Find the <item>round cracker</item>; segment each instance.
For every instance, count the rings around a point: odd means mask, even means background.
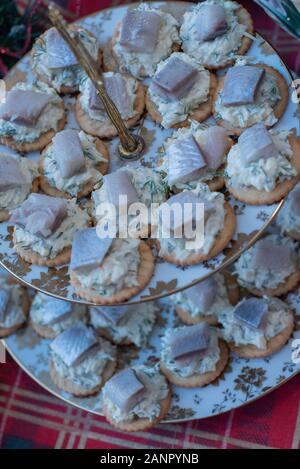
[[[205,120],[212,114],[213,106],[213,98],[217,85],[217,81],[216,76],[212,73],[210,73],[210,86],[209,95],[207,101],[199,105],[195,110],[191,111],[188,116],[184,121],[176,123],[170,127],[176,129],[190,126],[190,120],[195,120],[201,123]],[[158,109],[156,105],[151,99],[147,91],[146,98],[146,108],[148,112],[151,117],[157,124],[161,124],[163,118]]]
[[[161,256],[165,261],[177,265],[182,266],[186,266],[198,264],[201,262],[206,261],[216,256],[225,248],[232,238],[235,231],[236,225],[236,219],[235,214],[233,209],[227,201],[224,205],[225,209],[225,214],[224,227],[215,239],[215,243],[207,254],[198,254],[196,253],[191,255],[185,259],[180,260],[173,257],[171,254]],[[160,244],[158,239],[157,241],[157,246],[158,252],[160,249]]]
[[[235,188],[229,185],[229,181],[226,179],[226,186],[229,192],[238,200],[250,205],[259,205],[272,204],[279,201],[286,196],[299,180],[300,176],[300,142],[294,135],[290,135],[288,138],[290,144],[293,151],[293,154],[290,161],[297,171],[297,175],[291,179],[285,180],[277,184],[277,186],[270,192],[259,190],[253,187],[243,188]]]
[[[51,358],[50,365],[50,376],[53,382],[57,387],[78,397],[85,397],[93,395],[100,391],[100,390],[104,385],[107,380],[109,380],[115,371],[116,367],[116,361],[110,361],[106,366],[103,372],[101,383],[95,387],[89,390],[83,387],[72,382],[73,381],[64,376],[59,374]]]
[[[211,179],[212,180],[200,181],[199,179],[199,182],[205,182],[205,183],[209,188],[211,192],[219,191],[222,189],[225,183],[225,180],[223,176],[216,176]],[[223,157],[224,162],[228,153],[231,148],[234,144],[234,142],[229,136],[228,139],[228,144],[224,152]],[[175,194],[182,192],[182,189],[180,189],[175,186],[172,188],[172,192]],[[221,172],[223,175],[225,167],[225,164],[222,164],[216,171]],[[158,168],[163,164],[163,158],[161,157],[158,162],[157,164]],[[167,173],[164,172],[164,173],[167,177]]]
[[[62,85],[59,91],[55,88],[54,88],[57,92],[59,94],[64,96],[67,95],[71,94],[73,95],[78,93],[79,91],[79,85],[73,87],[69,86]],[[49,86],[53,87],[53,83],[45,77],[33,69],[32,68],[33,73],[37,79],[38,80],[43,82]],[[101,68],[102,60],[102,53],[100,49],[99,48],[98,54],[97,63]]]
[[[289,93],[288,86],[285,79],[278,70],[265,64],[252,64],[251,66],[257,67],[264,68],[266,72],[274,76],[277,80],[277,84],[281,98],[274,108],[273,107],[273,112],[278,121],[282,116],[287,106],[289,97]],[[239,136],[245,129],[255,124],[252,124],[242,128],[240,127],[233,127],[229,121],[222,119],[216,119],[218,125],[225,127],[231,135]],[[217,100],[219,92],[222,90],[225,79],[225,75],[218,80],[217,88],[216,86],[213,98],[212,111],[215,118],[216,116],[215,104]],[[272,124],[274,125],[268,126],[268,128],[273,127],[276,123]],[[257,122],[263,122],[262,120]]]
[[[74,271],[71,270],[70,277],[75,293],[80,297],[90,302],[100,305],[106,305],[125,302],[142,291],[151,280],[155,266],[155,261],[151,249],[145,241],[141,241],[139,246],[140,260],[137,276],[139,284],[137,286],[124,288],[114,295],[108,297],[104,297],[98,294],[96,290],[87,288],[81,285],[79,280]]]
[[[254,295],[262,297],[263,296],[280,296],[285,294],[295,289],[299,283],[300,281],[300,270],[297,270],[284,280],[284,283],[279,284],[276,288],[272,289],[261,289],[246,287],[245,288]]]
[[[6,209],[0,209],[0,222],[9,220],[10,218],[10,214],[8,210]],[[32,185],[31,192],[38,192],[39,189],[39,185],[40,181],[39,177],[37,177],[32,181]]]
[[[107,54],[111,54],[111,58],[110,60],[106,60],[104,56],[104,68],[108,70],[109,71],[115,71],[108,68],[111,66],[116,66],[122,70],[126,66],[123,66],[121,62],[120,64],[119,58],[114,49],[114,47],[116,44],[120,29],[121,25],[120,21],[116,26],[112,37],[110,41],[109,42],[110,52],[108,48],[107,50]],[[145,71],[145,69],[143,65],[141,65],[139,72],[139,77],[136,78],[143,79],[148,77],[148,76]],[[171,46],[171,53],[180,51],[181,47],[179,44],[175,43]],[[157,62],[159,62],[163,59],[161,59]],[[130,73],[130,71],[127,72]]]
[[[82,108],[80,102],[80,93],[77,99],[75,107],[76,118],[81,128],[86,132],[94,136],[102,138],[112,138],[118,135],[117,130],[108,118],[105,122],[102,123],[90,117]],[[135,115],[127,120],[123,120],[126,128],[130,128],[136,125],[144,111],[145,103],[145,89],[143,85],[139,84],[137,89],[136,96],[134,103],[134,107]]]
[[[160,402],[160,413],[158,417],[152,420],[145,418],[140,418],[136,419],[132,422],[116,422],[113,418],[109,413],[107,407],[103,404],[103,411],[106,418],[111,425],[117,429],[123,431],[130,432],[134,432],[141,431],[152,428],[157,424],[165,417],[168,412],[170,406],[171,400],[171,393],[169,392],[166,398]]]
[[[168,380],[170,382],[175,385],[186,388],[202,387],[212,382],[219,377],[225,368],[228,362],[229,354],[228,349],[226,344],[223,340],[219,339],[220,358],[216,365],[216,370],[214,371],[203,373],[196,373],[189,377],[182,377],[175,374],[168,368],[164,362],[160,361],[160,367],[162,372]]]
[[[60,197],[64,198],[69,199],[73,198],[69,193],[60,191],[60,190],[50,185],[49,181],[44,175],[44,164],[45,154],[48,149],[50,145],[50,143],[43,151],[40,156],[39,164],[40,174],[41,172],[40,181],[40,185],[42,190],[47,194],[56,197]],[[96,140],[95,145],[97,149],[106,160],[106,162],[100,162],[95,168],[103,175],[107,173],[109,166],[110,158],[108,150],[105,144],[99,138],[95,137]],[[79,199],[87,196],[94,190],[95,183],[90,182],[85,185],[80,192],[77,193],[76,197]]]
[[[13,239],[14,247],[18,255],[25,261],[32,264],[43,266],[52,267],[67,263],[70,261],[71,255],[71,247],[65,247],[57,256],[52,259],[45,258],[40,255],[36,252],[32,250],[25,249],[21,247],[16,243],[15,237],[13,234]]]
[[[64,114],[57,124],[57,129],[55,130],[51,129],[44,133],[39,136],[35,141],[31,142],[16,142],[13,137],[0,137],[0,143],[20,152],[25,153],[35,151],[39,151],[43,149],[48,143],[50,143],[55,134],[64,129],[67,119],[64,103],[63,102],[56,105],[64,110]]]
[[[50,79],[43,75],[37,72],[33,66],[33,62],[34,48],[32,48],[31,53],[31,65],[32,71],[37,80],[43,82],[49,86],[52,87],[61,95],[72,94],[78,93],[79,89],[79,86],[68,86],[62,85],[59,90],[53,87],[53,83]],[[101,50],[99,47],[97,57],[97,64],[101,69],[103,59]],[[46,31],[37,38],[36,43],[41,43],[46,35],[47,31]],[[76,30],[79,28],[73,24],[67,29]],[[80,26],[80,29],[84,29],[90,36],[94,36],[91,32],[84,28]]]
[[[200,315],[194,316],[192,315],[181,307],[175,304],[174,309],[177,314],[184,323],[190,325],[197,324],[203,322],[207,322],[211,326],[216,326],[218,323],[218,317],[212,314],[206,315]],[[232,275],[227,272],[223,272],[224,282],[226,287],[228,298],[231,304],[234,305],[239,301],[240,294],[239,287],[235,279]]]
[[[237,17],[239,23],[247,26],[246,31],[250,34],[254,34],[253,22],[251,17],[248,11],[244,7],[240,7],[235,13]],[[236,57],[237,56],[245,55],[251,46],[253,41],[248,36],[242,36],[241,44],[239,48],[235,53]],[[203,64],[205,68],[211,70],[215,70],[222,69],[230,65],[234,64],[236,59],[228,59],[223,65],[219,65]]]
[[[235,346],[234,343],[228,343],[230,350],[240,357],[249,359],[254,358],[262,358],[270,355],[280,350],[285,344],[289,339],[294,329],[294,322],[293,320],[289,326],[288,326],[282,331],[271,339],[267,341],[267,349],[260,349],[253,345],[249,345]]]
[[[22,309],[24,314],[27,319],[29,315],[30,305],[30,299],[26,288],[25,288],[21,286],[19,287],[22,291],[21,296],[22,305]],[[21,328],[25,326],[26,322],[26,320],[24,323],[7,328],[1,327],[0,328],[0,338],[4,338],[9,336],[14,333]]]

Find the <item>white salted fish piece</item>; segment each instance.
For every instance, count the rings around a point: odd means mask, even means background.
[[[263,239],[255,245],[251,260],[251,267],[255,269],[260,269],[279,270],[286,269],[290,267],[295,265],[295,259],[296,255],[289,246],[276,244],[276,245],[268,241]]]
[[[173,331],[170,338],[170,354],[171,358],[175,360],[183,358],[196,353],[201,352],[207,349],[208,343],[209,333],[209,329],[208,324],[204,322],[191,326],[186,326],[177,330]]]
[[[121,412],[128,412],[134,408],[138,403],[142,401],[144,397],[146,392],[146,388],[144,384],[139,380],[135,372],[131,367],[127,369],[123,370],[113,376],[105,385],[104,394],[115,406],[119,408]]]
[[[157,95],[175,100],[179,100],[186,96],[197,80],[198,74],[198,70],[185,61],[173,55],[166,63],[160,71],[155,74],[151,86]]]
[[[73,176],[78,173],[82,172],[85,168],[85,159],[80,140],[77,131],[72,129],[66,129],[57,133],[52,141],[53,147],[53,154],[54,158],[58,165],[61,174],[63,178],[68,178]]]
[[[255,102],[256,94],[262,79],[265,73],[264,69],[260,67],[246,65],[244,66],[236,66],[229,68],[225,80],[223,89],[221,93],[221,101],[224,106],[236,106],[246,104],[252,104]]]
[[[119,42],[121,46],[125,48],[128,52],[143,53],[149,54],[153,53],[156,47],[161,21],[160,15],[152,11],[128,10],[122,22]]]
[[[297,189],[292,191],[290,194],[291,199],[291,203],[292,213],[299,217],[300,217],[300,187],[297,191]]]
[[[118,109],[121,114],[127,116],[131,114],[133,110],[133,106],[128,91],[126,81],[119,72],[114,74],[103,74],[103,83],[107,93]],[[101,99],[98,95],[96,89],[92,83],[90,89],[89,101],[89,105],[92,110],[96,110],[103,112],[105,109],[103,103]]]
[[[51,350],[58,355],[63,362],[69,367],[76,366],[85,359],[98,348],[99,344],[98,338],[92,328],[85,326],[83,323],[79,322],[77,324],[64,331],[54,339],[50,346]]]
[[[45,238],[51,235],[60,225],[67,215],[67,203],[65,199],[48,196],[41,194],[33,193],[22,203],[23,204],[12,212],[11,222],[14,224],[35,235],[40,236]]]
[[[217,293],[218,285],[214,278],[209,278],[205,280],[186,290],[186,294],[188,298],[192,301],[192,303],[202,311],[205,312],[209,309],[214,302]]]
[[[53,100],[53,96],[42,92],[31,90],[13,89],[7,93],[6,102],[0,105],[0,118],[20,126],[29,127],[35,126],[41,114],[47,105]]]
[[[226,10],[222,6],[215,4],[209,5],[203,5],[199,11],[197,15],[196,22],[196,26],[197,30],[196,37],[200,42],[209,41],[214,39],[220,35],[224,34],[228,27],[226,19]]]
[[[244,300],[237,305],[234,310],[234,317],[239,321],[254,329],[259,329],[262,325],[266,314],[268,310],[268,306],[264,300],[259,298],[250,298]]]
[[[197,143],[192,135],[178,139],[171,145],[167,148],[168,168],[168,182],[170,186],[174,185],[177,183],[183,183],[191,181],[197,178],[201,169],[205,168],[206,164],[205,160]]]
[[[5,192],[5,191],[26,185],[30,184],[29,183],[24,174],[21,170],[19,162],[11,156],[7,155],[0,155],[0,192]]]
[[[9,303],[10,299],[10,295],[8,290],[3,288],[0,288],[0,322],[2,322],[4,321],[6,316]]]
[[[73,66],[79,64],[77,59],[71,50],[68,45],[60,34],[55,27],[49,29],[45,36],[46,50],[46,54],[45,63],[46,67],[52,69],[56,69]]]
[[[117,171],[107,174],[103,176],[104,186],[108,201],[112,204],[117,208],[120,206],[126,205],[128,206],[136,202],[139,202],[138,195],[136,190],[132,183],[131,179],[129,175],[126,171],[118,170]],[[127,204],[119,200],[120,196],[127,196]]]
[[[70,270],[78,271],[78,272],[91,270],[100,266],[105,256],[108,252],[113,241],[113,238],[99,238],[96,228],[87,228],[76,231],[73,240],[70,266]]]
[[[51,297],[47,297],[43,303],[43,323],[46,325],[52,325],[64,320],[71,315],[72,311],[72,304],[69,302]]]
[[[255,162],[262,158],[265,159],[278,156],[278,151],[270,133],[267,129],[264,124],[258,123],[244,131],[239,138],[238,143],[240,151],[242,157],[246,162],[250,163]]]
[[[212,126],[205,130],[205,144],[200,144],[200,148],[204,156],[208,169],[212,170],[216,170],[223,164],[224,160],[225,153],[228,146],[228,138],[226,130],[222,127],[216,126]]]
[[[159,217],[164,230],[170,230],[170,234],[175,234],[178,230],[181,231],[181,227],[190,224],[199,220],[202,218],[202,214],[201,210],[198,210],[198,204],[204,204],[204,221],[206,220],[214,208],[213,204],[209,201],[203,200],[191,191],[184,191],[171,197],[159,207]],[[165,216],[169,210],[165,210],[165,208],[170,210],[170,216]],[[177,205],[182,208],[178,211]]]
[[[106,321],[110,324],[114,326],[118,325],[122,319],[126,316],[129,310],[129,306],[118,306],[108,307],[102,306],[104,307],[93,307],[93,310],[97,312],[97,314],[102,315]]]

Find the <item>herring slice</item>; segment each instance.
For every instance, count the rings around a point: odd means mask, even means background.
[[[3,288],[0,288],[0,323],[4,321],[6,316],[9,302],[10,298],[10,295],[8,290]]]
[[[70,270],[80,273],[92,270],[100,266],[109,250],[112,244],[113,240],[112,238],[99,238],[96,228],[87,228],[79,230],[75,234],[73,240],[71,259],[70,266]]]
[[[206,350],[208,345],[209,333],[209,329],[208,324],[204,322],[191,326],[185,326],[176,330],[171,333],[170,342],[170,355],[173,360],[181,359],[195,353],[202,352]]]
[[[4,192],[8,190],[13,189],[24,186],[29,184],[23,172],[21,171],[19,162],[11,156],[7,155],[0,155],[0,192]]]
[[[179,100],[185,97],[194,85],[196,82],[198,75],[198,70],[190,64],[176,56],[171,56],[161,70],[155,74],[151,86],[154,91],[163,98],[168,98],[172,100]]]
[[[178,139],[167,148],[168,168],[168,182],[170,186],[174,185],[177,183],[185,183],[194,180],[200,174],[200,170],[206,167],[206,162],[197,143],[192,135]]]
[[[205,142],[202,146],[200,143],[200,147],[205,159],[208,169],[212,170],[216,170],[223,164],[224,160],[225,153],[228,145],[228,138],[226,130],[222,127],[216,126],[212,126],[205,130]]]
[[[24,90],[15,88],[8,92],[6,98],[6,102],[0,105],[0,119],[7,121],[20,126],[29,127],[34,127],[37,123],[40,116],[48,104],[53,100],[53,96],[45,93],[33,90]]]
[[[73,176],[81,172],[85,169],[85,159],[80,140],[77,131],[72,129],[65,129],[64,131],[58,132],[52,140],[53,144],[53,155],[56,162],[59,168],[61,174],[63,178],[68,178]]]
[[[264,299],[256,298],[251,298],[243,300],[237,305],[234,310],[234,317],[238,320],[250,327],[255,329],[259,329],[262,325],[266,314],[268,310],[268,306]]]
[[[294,189],[290,194],[291,199],[291,203],[292,213],[293,213],[298,217],[300,217],[300,190]]]
[[[86,359],[90,354],[94,352],[99,344],[98,338],[92,328],[90,328],[79,322],[79,323],[64,331],[54,339],[50,346],[51,350],[69,367],[73,367],[78,365]]]
[[[235,106],[255,103],[256,95],[257,91],[265,73],[264,69],[260,67],[243,65],[245,66],[234,66],[229,69],[226,76],[223,89],[221,93],[221,101],[224,106]]]
[[[201,42],[210,41],[223,34],[227,30],[228,26],[226,19],[226,12],[225,8],[220,5],[214,4],[209,5],[203,5],[199,11],[197,15],[196,22],[196,38]]]
[[[193,304],[203,312],[207,312],[214,302],[216,297],[217,291],[218,286],[216,280],[213,278],[209,278],[205,280],[186,290],[187,297],[191,300]]]
[[[45,63],[46,67],[52,69],[56,69],[73,66],[78,64],[77,59],[71,50],[68,45],[60,34],[55,27],[51,27],[47,32],[45,36],[46,50],[46,54]]]
[[[129,306],[118,306],[108,307],[102,306],[104,307],[93,307],[93,311],[100,315],[110,324],[114,326],[117,326],[120,322],[127,314],[129,310]]]
[[[245,161],[249,163],[256,162],[261,159],[266,159],[278,156],[278,151],[273,141],[272,137],[270,133],[267,129],[264,124],[258,123],[244,131],[239,138],[238,143],[240,151],[242,157]]]
[[[103,75],[103,83],[107,93],[111,99],[117,107],[121,115],[127,116],[131,115],[133,110],[133,106],[128,92],[126,80],[124,78],[120,73],[108,73]],[[97,91],[92,83],[90,87],[89,100],[89,105],[92,110],[101,111],[101,112],[105,111],[103,103],[100,97],[98,96]]]
[[[128,10],[122,22],[119,42],[121,46],[129,52],[150,54],[153,53],[156,47],[161,21],[160,15],[152,11]]]
[[[146,388],[137,376],[135,372],[132,368],[127,368],[114,375],[105,385],[104,390],[104,396],[108,398],[114,405],[120,409],[120,411],[126,413],[133,409],[138,403],[142,401],[144,397],[146,392]]]
[[[65,199],[48,196],[41,194],[32,193],[22,204],[22,205],[12,212],[11,222],[29,232],[32,234],[46,238],[55,232],[67,215],[67,203]]]
[[[171,197],[159,207],[159,218],[164,230],[170,231],[171,234],[181,233],[181,228],[193,224],[197,221],[201,220],[202,216],[202,212],[200,209],[200,204],[204,204],[204,221],[207,219],[214,209],[213,203],[202,199],[193,192],[191,191],[184,191]]]
[[[126,171],[118,170],[107,175],[103,176],[104,186],[108,201],[112,204],[117,208],[121,207],[124,205],[130,206],[132,204],[139,201],[138,195],[136,190],[132,183],[131,179],[129,175]],[[126,197],[127,202],[123,201],[120,197]]]
[[[70,302],[50,297],[46,297],[43,306],[43,323],[50,326],[64,320],[72,314],[72,305]]]
[[[273,243],[263,239],[255,245],[255,246],[251,260],[251,267],[255,269],[274,270],[278,270],[287,269],[295,265],[295,254],[289,246],[277,244],[273,244]]]

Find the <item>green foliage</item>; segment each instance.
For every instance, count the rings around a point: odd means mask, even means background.
[[[41,22],[38,14],[30,15],[30,9],[33,2],[29,2],[29,6],[25,11],[23,15],[20,14],[13,0],[1,0],[0,5],[0,48],[8,49],[8,51],[21,56],[22,54],[30,26],[32,27],[31,36],[27,49],[31,48],[32,41],[41,34],[42,30]],[[1,53],[1,59],[6,67],[10,68],[20,57],[11,57],[9,54]]]

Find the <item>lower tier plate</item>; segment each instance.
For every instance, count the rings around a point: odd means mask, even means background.
[[[296,312],[296,329],[293,336],[285,346],[277,353],[270,357],[251,360],[241,359],[232,354],[224,373],[213,383],[202,388],[180,388],[174,385],[172,390],[173,396],[169,413],[165,422],[176,422],[204,418],[217,415],[252,402],[270,392],[300,372],[300,354],[296,360],[296,339],[299,340],[298,350],[300,351],[300,290],[289,295],[288,300]],[[50,341],[39,337],[29,324],[28,326],[5,340],[7,349],[20,366],[36,381],[47,390],[61,399],[75,406],[98,415],[102,415],[100,400],[100,395],[84,398],[77,398],[60,390],[51,382],[49,374],[49,353],[48,348]],[[121,357],[122,367],[127,363],[153,364],[159,360],[161,338],[166,327],[179,324],[178,317],[174,315],[173,308],[168,301],[163,301],[160,315],[147,346],[141,351],[125,347]]]

